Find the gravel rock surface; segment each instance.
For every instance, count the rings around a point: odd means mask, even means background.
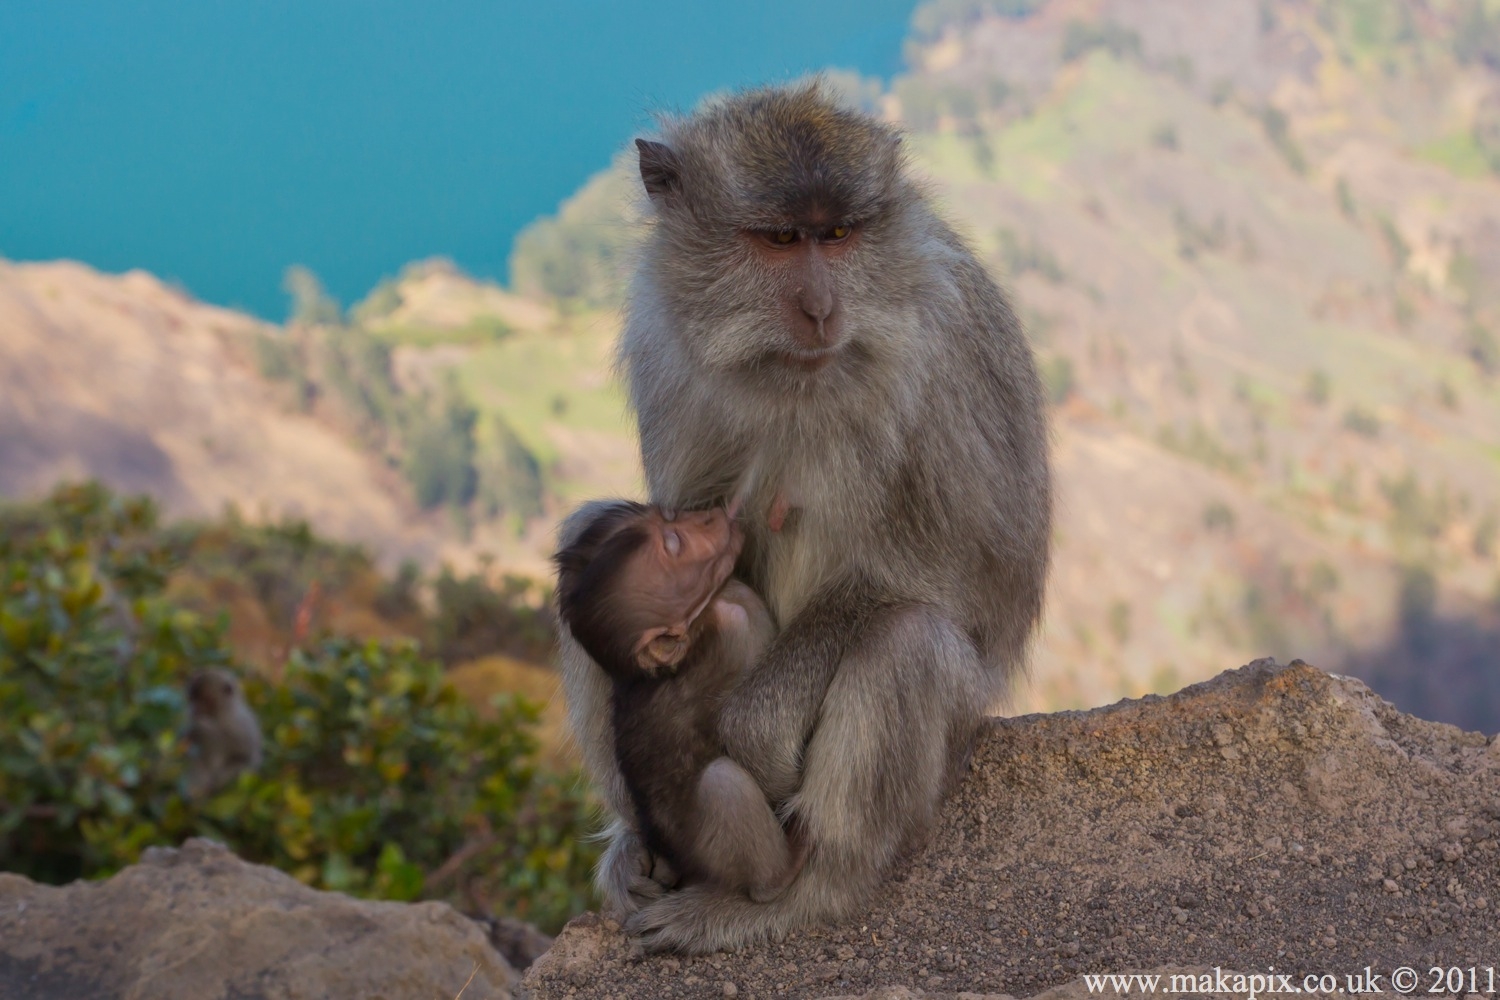
[[[0,999],[9,1000],[324,1000],[331,998],[451,1000],[461,992],[467,1000],[507,1000],[519,978],[474,922],[439,901],[415,904],[358,900],[338,893],[314,891],[275,869],[246,863],[215,842],[194,839],[179,849],[151,849],[141,861],[104,882],[77,882],[61,887],[42,886],[17,875],[0,874]]]
[[[1264,659],[1168,697],[1151,696],[1095,710],[992,720],[976,747],[967,781],[947,804],[939,828],[856,920],[796,932],[783,942],[703,957],[641,956],[613,921],[591,914],[576,919],[528,972],[521,991],[536,998],[1036,996],[1088,996],[1081,975],[1185,967],[1339,977],[1371,969],[1383,977],[1402,965],[1420,970],[1426,997],[1430,966],[1495,967],[1500,990],[1500,740],[1403,715],[1355,679],[1330,675],[1297,660],[1285,667]]]

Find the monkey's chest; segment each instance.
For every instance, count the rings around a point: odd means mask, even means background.
[[[822,586],[841,576],[863,558],[864,532],[859,529],[871,515],[862,511],[861,492],[847,483],[848,471],[838,456],[828,456],[827,462],[799,463],[780,469],[771,487],[758,500],[759,515],[752,527],[746,580],[766,601],[776,620],[784,626]]]

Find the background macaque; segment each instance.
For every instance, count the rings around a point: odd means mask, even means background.
[[[730,578],[744,539],[732,516],[721,508],[666,517],[658,508],[620,501],[597,509],[574,539],[557,553],[559,611],[574,636],[613,683],[612,714],[615,753],[646,847],[667,862],[683,883],[706,882],[745,892],[758,901],[773,898],[795,874],[793,851],[762,790],[750,775],[725,756],[717,716],[724,697],[771,640],[775,627],[763,603],[748,587]]]
[[[231,782],[242,772],[256,768],[262,759],[262,737],[257,718],[246,702],[238,679],[228,671],[218,667],[196,672],[189,680],[186,689],[188,708],[187,740],[190,750],[188,769],[188,794],[195,799],[204,798]]]

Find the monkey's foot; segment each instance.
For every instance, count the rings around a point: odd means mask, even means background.
[[[611,840],[600,860],[596,875],[596,883],[604,902],[604,909],[613,916],[627,917],[643,907],[659,899],[676,884],[677,878],[668,862],[652,856],[633,831],[621,824],[610,830]]]
[[[786,928],[781,926],[786,916],[775,903],[757,904],[744,895],[699,885],[672,892],[643,907],[625,922],[627,933],[639,937],[643,949],[654,952],[671,951],[689,954],[704,954],[784,936]]]

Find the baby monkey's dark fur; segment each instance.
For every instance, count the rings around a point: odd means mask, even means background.
[[[775,628],[763,602],[744,584],[726,578],[743,539],[723,511],[683,515],[669,521],[658,509],[621,500],[604,506],[557,555],[559,612],[574,637],[611,680],[615,754],[646,848],[669,865],[682,884],[707,883],[744,892],[759,902],[774,898],[797,872],[796,855],[763,793],[751,776],[726,756],[718,728],[719,707],[771,639]],[[725,534],[661,559],[651,556],[658,531],[707,539],[712,524]],[[684,625],[653,644],[648,637],[675,623]],[[711,557],[714,571],[701,572]]]

